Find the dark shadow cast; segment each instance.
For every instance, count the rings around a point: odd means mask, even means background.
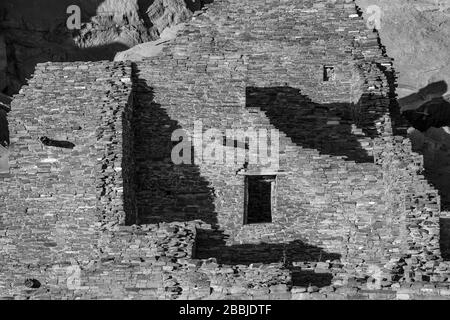
[[[308,97],[300,93],[299,89],[287,87],[274,87],[264,88],[248,87],[246,93],[246,107],[259,109],[265,113],[275,127],[286,134],[293,142],[299,146],[318,150],[321,153],[336,156],[344,156],[348,160],[373,163],[373,158],[362,147],[356,135],[351,132],[351,126],[357,122],[353,119],[352,110],[355,106],[350,103],[340,103],[320,104],[312,102]],[[369,137],[375,134],[367,130],[363,130]],[[365,102],[361,100],[358,104]]]
[[[293,262],[315,262],[340,259],[340,255],[335,253],[328,253],[319,247],[307,244],[299,240],[294,241],[287,243],[279,243],[275,244],[271,243],[247,244],[227,246],[226,243],[227,236],[220,231],[212,229],[197,229],[195,257],[199,259],[216,258],[217,262],[221,264],[234,265],[238,264],[247,265],[258,263],[277,263],[281,262],[287,265]]]
[[[399,111],[404,112],[409,109],[413,111],[422,105],[436,98],[441,98],[445,94],[448,89],[448,84],[444,81],[436,81],[438,82],[431,83],[419,90],[419,91],[402,98],[398,100],[399,105],[403,108]]]
[[[138,74],[139,72],[134,64],[134,112],[133,116],[134,138],[134,160],[136,167],[135,172],[137,208],[138,212],[138,223],[143,224],[165,222],[178,222],[200,220],[215,226],[217,222],[214,203],[214,191],[200,174],[199,169],[195,164],[187,164],[175,165],[171,158],[172,149],[178,142],[171,142],[172,135],[174,131],[181,128],[177,121],[172,120],[161,106],[153,101],[153,89],[146,84],[145,80],[139,79]]]
[[[153,25],[150,20],[148,15],[146,12],[147,10],[150,6],[155,0],[138,0],[139,14],[140,20],[141,18],[144,22],[144,24],[147,28],[151,28]]]
[[[7,118],[7,113],[10,110],[9,105],[10,101],[9,97],[3,96],[0,93],[0,175],[4,174],[9,172],[9,153],[8,148],[10,143],[9,126]]]
[[[305,286],[312,285],[321,287],[330,285],[333,278],[332,273],[318,273],[303,270],[299,267],[294,267],[294,262],[315,262],[339,260],[342,256],[339,254],[326,252],[322,248],[307,244],[299,240],[294,241],[287,243],[269,243],[247,244],[227,246],[225,243],[227,236],[220,231],[211,229],[197,229],[194,257],[197,259],[204,259],[215,258],[217,263],[225,265],[240,265],[281,263],[285,269],[288,269],[291,273],[294,286]]]
[[[450,261],[450,218],[440,218],[440,245],[441,255],[444,261]]]
[[[320,288],[328,286],[332,284],[333,276],[331,273],[317,273],[313,271],[305,270],[300,269],[302,268],[295,267],[291,268],[292,285],[295,286],[302,287],[315,286]]]
[[[424,134],[431,128],[440,129],[426,135],[439,135],[439,139],[449,140],[449,143],[441,143],[440,147],[433,146],[433,143],[425,142],[421,142],[422,138],[417,135],[411,138],[414,151],[424,156],[424,175],[431,184],[438,190],[441,197],[441,210],[450,210],[450,173],[447,168],[450,166],[450,134],[446,133],[442,127],[450,126],[450,103],[443,96],[449,87],[445,81],[440,81],[428,85],[417,92],[399,100],[399,104],[405,109],[401,114],[408,124]]]
[[[9,127],[7,117],[7,111],[3,109],[0,106],[0,144],[5,147],[8,147],[10,143]]]
[[[67,55],[67,60],[61,59],[60,61],[57,59],[51,62],[65,62],[86,61],[97,61],[108,60],[112,61],[117,53],[126,50],[130,48],[128,46],[121,43],[109,43],[111,44],[87,48],[83,48],[73,47]]]
[[[214,2],[214,0],[184,0],[188,9],[193,12],[194,12],[203,8],[205,5],[210,4]]]
[[[49,146],[61,148],[72,149],[76,146],[72,143],[68,141],[60,141],[51,139],[47,137],[44,136],[39,138],[39,139],[45,146]]]
[[[436,128],[440,128],[446,126],[450,126],[450,102],[446,100],[442,97],[438,97],[426,102],[416,109],[403,112],[404,117],[409,121],[414,128],[422,132],[425,132],[432,127]]]
[[[133,134],[133,161],[135,165],[134,178],[133,177],[138,214],[136,223],[141,224],[149,224],[165,222],[183,222],[199,220],[211,225],[212,229],[198,229],[195,244],[194,257],[200,259],[216,258],[219,263],[229,265],[239,265],[260,263],[264,264],[282,262],[285,268],[295,271],[296,279],[302,278],[306,279],[314,285],[330,285],[332,276],[330,274],[314,275],[309,272],[305,272],[293,267],[292,262],[299,261],[315,261],[336,260],[340,258],[340,254],[328,253],[318,247],[306,244],[301,241],[294,241],[289,243],[267,244],[247,244],[232,246],[226,246],[226,235],[221,231],[217,230],[218,226],[217,216],[214,203],[214,191],[209,185],[208,181],[201,176],[199,169],[195,164],[187,164],[175,165],[171,160],[172,149],[178,142],[172,142],[172,133],[177,129],[181,128],[178,122],[171,119],[162,106],[155,102],[153,89],[147,85],[146,81],[139,78],[139,71],[134,63],[133,68],[133,97],[134,107],[132,120]]]

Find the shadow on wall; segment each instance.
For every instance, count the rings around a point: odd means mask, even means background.
[[[450,261],[450,218],[440,218],[440,244],[441,254],[444,261]]]
[[[248,87],[246,94],[247,99],[246,107],[259,109],[263,111],[275,127],[286,134],[295,144],[301,147],[315,149],[321,153],[336,156],[342,156],[349,160],[357,162],[368,162],[373,163],[373,156],[369,155],[367,151],[363,149],[359,140],[365,138],[363,134],[370,137],[372,133],[364,129],[359,136],[352,133],[352,124],[356,124],[351,111],[355,106],[350,103],[340,103],[320,104],[312,102],[308,97],[300,93],[299,89],[287,87],[274,87],[264,88]]]
[[[294,241],[287,243],[274,243],[245,244],[228,246],[224,243],[227,237],[221,231],[215,230],[197,229],[197,235],[195,245],[195,252],[194,257],[198,259],[204,259],[215,258],[219,264],[230,265],[242,265],[259,264],[282,263],[284,268],[288,269],[291,273],[294,286],[306,286],[311,285],[321,287],[330,285],[333,278],[332,273],[318,273],[303,270],[299,267],[294,267],[293,262],[308,262],[335,261],[341,258],[340,254],[326,252],[322,248],[307,244],[299,240]]]
[[[289,270],[292,270],[295,279],[300,283],[308,282],[317,286],[329,285],[332,278],[331,274],[318,274],[299,270],[293,267],[291,261],[316,261],[335,260],[339,259],[340,255],[327,253],[320,248],[306,244],[301,241],[295,241],[290,243],[225,246],[226,236],[218,230],[217,219],[214,202],[215,197],[214,191],[206,180],[201,176],[199,168],[195,165],[174,165],[171,159],[171,152],[176,142],[171,141],[172,132],[180,127],[177,121],[172,120],[161,106],[154,101],[153,89],[146,84],[145,80],[139,78],[139,71],[134,64],[134,112],[133,117],[134,137],[135,187],[139,224],[145,224],[165,222],[185,222],[199,220],[209,224],[212,228],[198,229],[195,245],[196,249],[195,258],[216,258],[220,264],[237,265],[256,263],[274,263],[283,262]]]
[[[205,259],[213,257],[216,258],[218,263],[234,265],[239,264],[248,265],[258,263],[273,263],[284,262],[287,266],[292,262],[315,262],[340,259],[340,254],[328,253],[319,247],[307,244],[302,241],[298,240],[287,243],[272,244],[274,243],[246,244],[228,246],[224,243],[228,236],[217,230],[198,229],[196,241],[196,258]]]
[[[8,128],[7,111],[3,109],[0,106],[0,145],[5,146],[3,147],[8,147],[10,143],[9,132]]]
[[[9,159],[8,152],[8,147],[10,142],[9,138],[9,134],[7,116],[7,111],[5,110],[0,106],[0,174],[7,173],[9,172],[9,165],[8,163]]]
[[[292,283],[293,286],[306,287],[313,286],[320,287],[318,288],[329,286],[332,284],[333,276],[331,273],[317,273],[313,271],[307,270],[303,270],[297,267],[292,267],[288,269],[291,271]]]
[[[171,138],[174,131],[181,128],[177,121],[172,120],[161,106],[153,101],[153,89],[147,86],[146,82],[135,76],[134,93],[134,124],[135,134],[134,147],[135,151],[134,158],[136,166],[136,190],[138,217],[138,223],[143,224],[151,223],[200,220],[212,225],[217,224],[214,202],[214,191],[200,174],[199,169],[195,164],[189,165],[175,165],[171,158],[172,149],[179,142],[172,142]],[[139,72],[135,69],[135,75]]]
[[[431,84],[423,88],[418,92],[399,100],[399,103],[403,110],[402,115],[416,129],[423,133],[427,132],[427,136],[438,134],[444,143],[434,143],[425,141],[420,134],[412,135],[411,139],[414,151],[424,156],[424,174],[428,181],[438,190],[441,197],[442,210],[450,210],[450,139],[450,134],[441,127],[450,126],[450,102],[444,99],[443,95],[447,90],[448,86],[445,81],[440,81]],[[431,128],[440,128],[439,130],[428,131]]]

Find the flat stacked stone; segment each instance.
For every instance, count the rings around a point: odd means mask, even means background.
[[[439,197],[419,173],[423,168],[420,157],[411,151],[410,141],[394,136],[390,116],[392,61],[381,50],[376,33],[367,30],[352,1],[218,0],[197,15],[160,56],[139,63],[85,62],[39,64],[32,79],[14,99],[9,117],[11,138],[10,174],[0,183],[0,259],[0,297],[20,299],[91,299],[108,298],[131,299],[405,299],[449,296],[448,265],[439,258]],[[240,174],[245,162],[218,164],[199,163],[175,166],[171,158],[173,130],[183,129],[192,134],[194,122],[201,120],[205,129],[273,129],[280,135],[280,174],[277,178],[276,206],[270,224],[243,225],[245,179]],[[42,144],[45,138],[74,147],[60,148]],[[324,72],[331,67],[335,74],[325,82]],[[250,165],[247,170],[268,169]]]

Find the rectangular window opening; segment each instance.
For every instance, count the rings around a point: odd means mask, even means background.
[[[274,205],[276,175],[259,175],[257,176],[246,176],[245,185],[245,203],[244,224],[271,223]]]
[[[334,70],[334,66],[330,66],[326,65],[323,68],[323,81],[333,81],[335,78]]]

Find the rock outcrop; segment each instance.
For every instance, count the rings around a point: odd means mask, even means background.
[[[395,69],[399,74],[397,94],[401,98],[417,91],[431,83],[443,80],[450,84],[450,57],[449,53],[450,45],[450,1],[446,0],[398,0],[394,1],[386,0],[356,0],[357,5],[360,6],[366,21],[379,19],[379,30],[381,42],[386,48],[387,54],[395,59]]]
[[[135,46],[127,50],[117,53],[115,57],[114,56],[114,61],[124,61],[128,60],[133,61],[141,61],[142,59],[155,56],[161,53],[166,44],[175,38],[178,31],[184,28],[185,24],[182,23],[175,26],[166,28],[161,34],[159,39],[154,41],[146,42]]]
[[[67,0],[4,0],[0,5],[0,29],[4,30],[0,36],[0,91],[9,95],[16,94],[33,72],[37,63],[49,61],[55,62],[112,60],[117,52],[123,51],[139,44],[157,40],[166,28],[171,27],[190,18],[193,11],[197,10],[210,1],[168,0],[83,0],[76,1]],[[66,12],[68,7],[74,4],[81,8],[81,28],[77,30],[68,30],[66,23],[71,14]]]

